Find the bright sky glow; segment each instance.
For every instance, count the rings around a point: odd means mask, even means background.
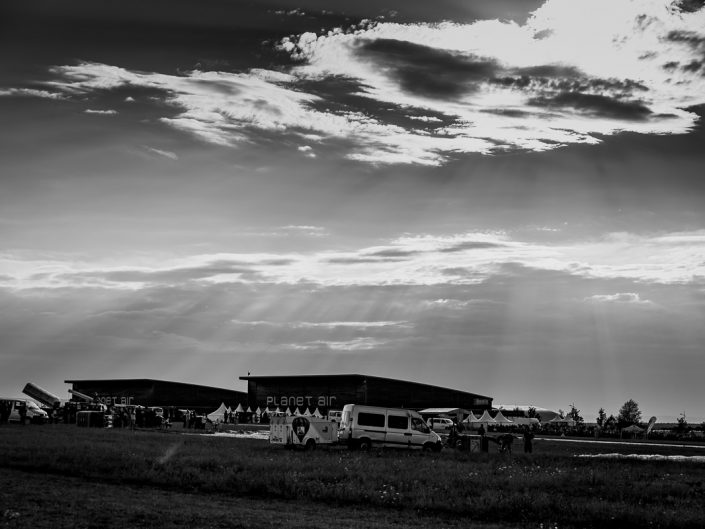
[[[705,128],[705,9],[700,1],[626,0],[388,1],[384,9],[370,0],[322,8],[320,0],[227,2],[178,0],[165,13],[154,0],[25,2],[11,0],[3,43],[11,50],[0,76],[0,128],[0,337],[0,395],[19,394],[18,382],[33,382],[64,395],[63,380],[74,378],[156,378],[242,389],[241,374],[362,373],[419,381],[493,396],[498,401],[565,410],[573,402],[590,418],[602,407],[612,414],[630,397],[638,401],[647,416],[705,416],[702,377],[705,367]]]

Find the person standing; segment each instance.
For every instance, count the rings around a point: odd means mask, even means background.
[[[524,453],[532,453],[533,449],[533,441],[534,435],[529,428],[526,428],[523,433]]]

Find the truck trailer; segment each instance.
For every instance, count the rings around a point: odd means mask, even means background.
[[[271,444],[283,445],[290,448],[300,447],[309,450],[313,450],[319,445],[330,445],[338,442],[338,423],[334,420],[309,416],[276,416],[271,416],[269,440]]]

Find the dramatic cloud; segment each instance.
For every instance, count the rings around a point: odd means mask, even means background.
[[[111,116],[116,115],[119,113],[117,111],[112,109],[106,110],[87,109],[83,112],[87,114],[102,115],[106,115]]]
[[[559,0],[547,0],[523,25],[493,19],[471,23],[401,24],[364,21],[351,27],[284,38],[276,47],[298,62],[279,71],[254,69],[241,73],[194,71],[178,75],[136,72],[104,64],[84,63],[54,67],[55,80],[50,83],[55,91],[20,89],[4,90],[4,95],[33,95],[44,97],[92,96],[106,90],[147,88],[162,92],[166,102],[178,109],[178,114],[162,116],[162,122],[212,143],[228,146],[257,139],[259,132],[296,134],[305,143],[296,148],[310,159],[318,156],[311,144],[344,139],[348,158],[378,164],[406,163],[436,165],[460,153],[492,153],[513,150],[543,151],[571,143],[597,143],[606,135],[629,131],[648,134],[674,134],[688,132],[698,117],[687,108],[705,103],[703,64],[705,49],[705,10],[656,0],[627,0],[565,3]]]
[[[178,157],[176,153],[155,148],[147,146],[144,147],[148,151],[163,157],[168,158],[172,160],[178,160]]]
[[[594,295],[587,298],[584,301],[595,302],[625,304],[649,305],[648,306],[652,305],[651,301],[641,299],[638,293],[616,293],[618,294]]]
[[[0,97],[6,96],[13,97],[11,96],[22,97],[35,97],[51,99],[64,99],[63,95],[59,93],[42,90],[26,88],[11,88],[7,89],[0,89]]]
[[[531,270],[557,272],[580,278],[611,279],[620,278],[647,283],[676,284],[705,282],[705,233],[698,231],[649,236],[620,233],[610,234],[601,238],[564,244],[552,244],[518,239],[507,233],[470,233],[446,236],[406,235],[390,241],[384,246],[365,247],[350,251],[326,250],[287,253],[198,255],[167,261],[161,260],[150,266],[117,265],[108,267],[72,261],[19,259],[12,256],[0,257],[0,284],[14,289],[85,287],[131,290],[189,283],[205,285],[235,283],[307,284],[325,286],[398,285],[475,285],[484,283],[493,277],[510,277]],[[316,226],[284,226],[281,231],[319,237],[324,231]]]

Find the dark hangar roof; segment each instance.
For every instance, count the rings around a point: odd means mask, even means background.
[[[246,391],[203,385],[181,382],[142,378],[126,378],[122,379],[78,379],[66,380],[63,382],[69,384],[80,383],[125,383],[148,384],[158,383],[159,384],[185,386],[193,388],[198,388],[221,391],[242,393],[246,393]]]
[[[379,382],[402,383],[412,385],[421,388],[450,391],[454,391],[458,393],[462,393],[476,397],[492,399],[491,397],[470,392],[439,386],[404,380],[367,375],[359,374],[301,374],[297,375],[253,376],[243,376],[239,377],[240,380],[255,381],[262,380],[313,379],[339,379],[342,381],[346,379],[350,381],[362,382],[369,380]]]

